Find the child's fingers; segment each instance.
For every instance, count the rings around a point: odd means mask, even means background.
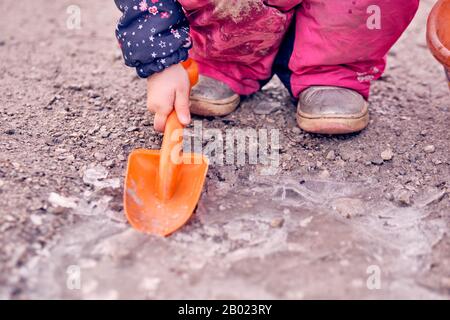
[[[168,115],[172,112],[174,103],[175,91],[171,92],[158,92],[154,94],[153,91],[149,91],[148,96],[149,98],[147,104],[148,109],[153,113],[155,113],[154,122],[154,127],[156,131],[163,132],[165,128],[165,124],[167,120]]]
[[[154,127],[156,131],[163,132],[165,128],[165,126],[167,119],[168,115],[166,114],[160,113],[156,113],[154,117]]]
[[[176,93],[175,102],[174,106],[179,120],[183,125],[188,125],[191,121],[190,111],[189,90],[178,89]]]

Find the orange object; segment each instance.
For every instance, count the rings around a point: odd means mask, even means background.
[[[440,0],[435,5],[432,10],[428,19],[427,28],[427,42],[430,49],[433,54],[440,63],[444,65],[449,83],[449,89],[450,87],[450,0]]]
[[[208,159],[200,154],[182,153],[183,127],[178,120],[174,110],[168,118],[165,129],[163,141],[161,150],[134,150],[129,157],[125,181],[124,200],[124,209],[128,220],[135,229],[146,233],[167,236],[182,227],[191,217],[200,197],[208,168]],[[198,66],[193,60],[189,60],[183,64],[189,75],[191,87],[198,81]]]

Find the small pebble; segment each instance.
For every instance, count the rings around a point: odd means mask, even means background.
[[[381,157],[384,161],[388,161],[392,160],[392,159],[394,155],[392,150],[391,149],[387,149],[385,150],[381,153]]]
[[[301,133],[301,129],[297,127],[293,127],[295,128],[292,128],[292,133],[296,134],[300,134]]]
[[[356,161],[357,157],[355,153],[350,151],[340,151],[339,154],[342,160],[352,162]]]
[[[299,227],[305,228],[310,224],[313,219],[313,216],[311,216],[301,220],[299,224],[301,226]]]
[[[281,228],[283,225],[285,220],[282,218],[276,218],[271,221],[271,227],[276,228]]]
[[[105,154],[101,152],[96,152],[95,154],[94,152],[94,157],[97,161],[102,162],[106,160],[106,154]]]
[[[381,157],[377,157],[371,160],[372,165],[373,164],[376,165],[381,165],[385,162],[384,161]]]
[[[134,126],[127,128],[127,130],[125,131],[130,132],[139,131],[139,127]]]
[[[392,201],[394,200],[394,196],[392,195],[393,194],[388,192],[384,194],[385,199],[390,200],[388,201]]]
[[[333,200],[332,204],[332,208],[338,212],[342,217],[349,219],[356,216],[361,215],[364,213],[364,203],[362,200],[354,198],[347,198],[343,197],[345,198],[340,198]]]
[[[104,164],[107,168],[111,168],[115,166],[115,162],[112,158],[111,160],[105,161]]]
[[[328,152],[326,156],[326,159],[329,160],[335,160],[336,156],[335,152],[332,150]]]
[[[394,195],[394,198],[400,205],[405,206],[410,206],[412,203],[411,197],[411,193],[404,189],[399,189],[401,190],[396,191]]]
[[[426,153],[434,153],[435,151],[435,146],[433,145],[428,145],[424,147],[423,150]]]

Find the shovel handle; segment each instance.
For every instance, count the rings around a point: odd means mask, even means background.
[[[175,191],[183,158],[182,152],[183,138],[183,126],[179,121],[176,112],[172,111],[167,120],[165,128],[163,141],[160,156],[158,186],[158,195],[161,200],[167,200],[171,198]],[[198,82],[198,65],[194,60],[190,59],[182,63],[188,74],[191,88]]]

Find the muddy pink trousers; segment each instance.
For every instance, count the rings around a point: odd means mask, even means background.
[[[368,99],[371,81],[378,79],[385,69],[387,52],[404,31],[414,16],[420,0],[253,0],[260,3],[248,12],[235,19],[218,12],[215,7],[216,0],[178,0],[186,11],[190,24],[194,45],[190,55],[199,62],[201,74],[214,78],[228,84],[236,93],[247,95],[255,92],[276,73],[296,98],[301,91],[313,85],[329,85],[350,88],[359,92]],[[222,0],[229,2],[243,0]]]

